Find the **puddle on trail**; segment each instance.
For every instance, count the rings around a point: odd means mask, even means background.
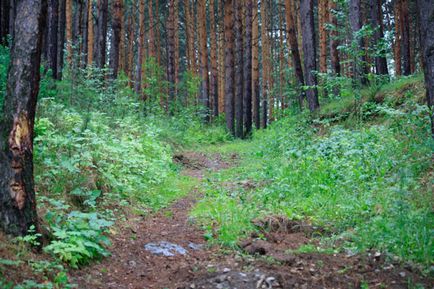
[[[165,241],[161,241],[158,243],[149,243],[145,244],[144,248],[148,251],[155,255],[160,255],[164,256],[169,257],[177,255],[186,255],[188,252],[185,248],[179,245]],[[190,242],[188,245],[189,248],[193,250],[198,250],[202,249],[203,245]]]

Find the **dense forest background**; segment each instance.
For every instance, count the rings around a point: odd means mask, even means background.
[[[154,218],[173,227],[188,225],[201,229],[193,237],[209,244],[205,255],[221,256],[234,256],[238,263],[269,272],[291,271],[295,263],[308,262],[295,288],[335,288],[336,284],[352,284],[347,288],[423,288],[432,284],[433,240],[432,191],[433,187],[434,3],[430,0],[117,0],[1,0],[0,9],[0,213],[0,251],[0,288],[74,288],[100,288],[109,283],[124,289],[117,276],[129,275],[130,289],[144,285],[130,274],[131,252],[137,249],[136,241],[154,241],[153,229],[175,242],[189,239],[188,231],[167,232],[142,220]],[[191,275],[178,277],[178,271],[138,253],[134,262],[155,273],[146,280],[151,288],[197,288],[192,281],[212,273],[207,265],[217,261],[200,256],[189,263]],[[287,243],[269,235],[276,221],[281,226],[308,227],[310,232],[285,230],[286,241],[305,233],[295,248],[284,248],[282,260],[271,254],[252,260],[253,253],[241,245],[247,239],[252,243],[268,240],[274,249]],[[346,262],[355,256],[360,264],[370,263],[370,270]],[[313,278],[312,266],[318,268],[320,278]],[[286,260],[288,255],[299,256],[296,262]],[[161,272],[167,272],[167,280],[158,277]],[[122,248],[130,253],[126,258]]]

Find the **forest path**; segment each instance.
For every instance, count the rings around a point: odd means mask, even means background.
[[[258,225],[264,228],[262,239],[254,234],[240,244],[244,252],[207,245],[203,232],[189,214],[194,205],[201,197],[201,191],[197,187],[185,197],[175,202],[167,208],[147,216],[130,215],[112,236],[111,256],[98,263],[73,272],[73,283],[78,283],[78,288],[131,289],[158,288],[183,289],[203,288],[207,289],[307,288],[418,288],[410,286],[416,282],[426,283],[408,268],[402,268],[398,265],[385,263],[384,256],[376,253],[360,255],[349,255],[341,253],[314,251],[317,241],[312,237],[321,230],[301,222],[295,222],[272,216]],[[196,152],[187,152],[173,156],[175,161],[183,166],[183,174],[203,180],[208,172],[220,170],[237,165],[238,157],[235,153],[224,157],[220,154],[207,154]],[[297,250],[300,246],[310,244],[314,249],[310,252],[295,254],[289,250]],[[165,250],[170,256],[160,255]]]

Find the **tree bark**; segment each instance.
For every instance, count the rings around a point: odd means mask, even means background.
[[[98,13],[97,33],[96,37],[95,62],[96,67],[100,68],[104,68],[106,61],[106,56],[107,34],[108,10],[108,0],[99,0]],[[68,0],[66,1],[72,1]]]
[[[358,54],[354,56],[353,71],[353,77],[363,85],[367,84],[367,80],[364,74],[366,65],[366,59],[365,54],[359,56],[359,52],[365,50],[365,45],[363,37],[356,39],[357,43],[357,47],[358,51],[355,53]],[[350,0],[349,7],[349,15],[351,30],[354,37],[359,30],[361,30],[362,26],[361,1],[362,0]]]
[[[330,33],[330,60],[332,69],[334,73],[338,76],[340,76],[341,72],[341,68],[340,63],[338,47],[339,43],[337,37],[338,39],[338,22],[337,18],[335,14],[336,10],[336,3],[334,0],[330,0],[329,3],[329,9],[330,23],[334,26],[331,32]]]
[[[128,65],[127,73],[129,78],[129,86],[133,89],[134,69],[134,50],[135,28],[135,19],[136,15],[135,10],[136,1],[134,0],[133,0],[131,6],[131,14],[129,18],[129,30],[128,59],[127,61]]]
[[[204,110],[204,120],[207,121],[209,120],[209,102],[208,87],[209,83],[208,68],[208,60],[207,41],[206,18],[206,0],[199,0],[197,8],[198,18],[198,32],[199,38],[198,38],[200,62],[200,75],[201,79],[200,92],[200,104]]]
[[[241,0],[234,0],[235,26],[234,25],[235,33],[235,100],[234,98],[235,106],[235,136],[241,138],[243,137],[243,40],[242,17],[242,5]]]
[[[319,59],[319,70],[322,74],[327,72],[327,36],[328,30],[327,32],[325,24],[326,25],[328,21],[328,0],[322,0],[318,2],[319,27],[318,31],[319,31],[320,52]]]
[[[87,63],[88,65],[92,65],[93,61],[93,57],[94,37],[94,32],[93,15],[92,10],[93,12],[93,7],[92,0],[88,0],[88,21],[87,25],[88,33],[87,45],[88,49],[87,56]]]
[[[218,52],[217,45],[217,36],[215,16],[214,0],[211,0],[209,5],[210,23],[210,46],[211,44],[210,51],[211,68],[210,81],[210,99],[212,102],[212,109],[214,117],[218,116],[219,112],[218,103],[218,79],[217,56]]]
[[[167,55],[168,53],[167,68],[167,73],[169,85],[169,101],[171,105],[176,98],[175,91],[176,93],[175,86],[175,0],[169,0],[169,16],[167,26],[167,40],[168,50]]]
[[[57,78],[58,73],[57,72],[57,47],[58,43],[57,39],[58,33],[58,0],[49,0],[48,11],[48,53],[47,58],[48,62],[48,66],[51,70],[53,78]]]
[[[252,32],[252,99],[253,121],[255,125],[256,129],[260,129],[260,93],[259,70],[259,33],[258,14],[258,10],[257,1],[254,1],[253,8],[252,7],[253,12],[252,17],[253,17]]]
[[[58,28],[58,32],[57,61],[57,79],[61,79],[62,77],[62,72],[64,64],[64,54],[65,44],[66,14],[66,0],[59,0]]]
[[[224,0],[224,24],[225,46],[225,114],[226,124],[227,128],[232,135],[235,135],[234,118],[234,53],[233,49],[234,43],[233,26],[234,28],[233,5],[233,0]]]
[[[431,0],[417,0],[418,9],[419,17],[421,38],[422,54],[424,61],[424,72],[426,91],[427,103],[430,109],[431,124],[431,128],[432,138],[434,138],[434,6]]]
[[[118,74],[119,64],[120,48],[121,34],[122,24],[122,20],[123,0],[116,0],[113,2],[112,15],[112,35],[110,53],[110,59],[109,66],[111,70],[112,79],[116,79]]]
[[[46,10],[46,0],[16,0],[17,12],[14,27],[14,33],[16,37],[12,46],[7,89],[3,111],[3,116],[0,126],[0,225],[2,230],[9,234],[18,235],[26,234],[31,225],[37,226],[37,217],[33,173],[33,135],[36,105],[39,88],[39,75],[41,51],[41,33],[43,29]]]
[[[290,52],[292,59],[294,70],[295,75],[300,91],[299,100],[298,98],[300,108],[304,107],[303,106],[304,92],[301,88],[304,84],[304,79],[301,60],[299,50],[299,45],[298,47],[296,24],[294,20],[293,13],[294,8],[291,2],[293,0],[285,0],[286,18],[287,30],[287,34]]]
[[[269,41],[270,43],[268,32],[269,25],[268,24],[268,1],[261,1],[260,14],[261,12],[261,33],[262,55],[262,113],[261,124],[264,129],[267,127],[268,113],[267,105],[269,90],[269,77],[268,72],[270,68],[270,50]]]
[[[395,67],[396,75],[400,76],[402,73],[401,50],[401,40],[402,36],[401,29],[401,12],[402,8],[401,7],[402,5],[401,0],[395,0],[394,10],[395,24],[395,38],[394,47]]]
[[[401,15],[400,13],[401,19],[401,30],[402,38],[401,36],[402,46],[402,59],[403,71],[403,75],[410,75],[411,73],[411,65],[410,60],[411,56],[410,47],[410,26],[408,0],[398,0],[401,1]]]
[[[315,30],[314,25],[313,4],[313,0],[302,0],[301,2],[300,9],[302,25],[303,48],[304,58],[304,76],[307,86],[309,86],[306,91],[308,106],[310,111],[313,112],[319,109],[319,104],[317,87],[317,77],[315,73],[316,69],[316,53]]]
[[[379,41],[383,40],[384,37],[382,21],[382,10],[381,6],[382,0],[369,0],[371,16],[371,20],[372,26],[375,30],[373,37],[374,43],[378,43]],[[385,51],[380,51],[383,55],[375,57],[375,62],[376,74],[381,75],[388,75],[387,61],[385,55]]]
[[[139,2],[139,34],[138,55],[136,71],[136,76],[135,91],[137,95],[142,96],[142,70],[143,62],[145,51],[145,41],[144,14],[145,0],[138,0]]]
[[[250,136],[252,129],[252,13],[253,7],[252,0],[245,0],[245,32],[244,53],[245,57],[244,64],[244,70],[243,74],[244,78],[244,100],[243,104],[244,112],[244,118],[245,136]]]
[[[72,0],[66,0],[66,37],[67,57],[67,61],[70,66],[72,63],[72,53],[73,55],[72,46],[72,41],[73,43],[72,34],[72,25],[73,27],[72,18],[72,12],[73,8],[72,5]]]

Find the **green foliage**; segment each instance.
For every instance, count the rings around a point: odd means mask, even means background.
[[[68,214],[64,215],[55,214],[48,212],[46,218],[50,225],[50,229],[54,238],[48,246],[44,247],[44,251],[54,255],[62,261],[68,263],[73,269],[83,265],[88,264],[91,260],[110,255],[105,247],[111,244],[106,234],[107,230],[113,223],[102,218],[96,213],[85,213],[73,211]]]
[[[361,123],[346,123],[346,128],[340,125],[324,126],[323,122],[315,121],[312,128],[312,119],[307,115],[297,115],[274,122],[267,131],[256,132],[249,148],[232,146],[244,156],[239,168],[212,175],[203,201],[199,202],[193,213],[216,241],[229,245],[233,244],[253,229],[250,220],[276,214],[285,215],[290,219],[305,219],[326,230],[325,240],[341,240],[336,244],[343,244],[349,250],[358,251],[374,247],[405,259],[429,266],[433,256],[432,229],[433,224],[431,203],[432,181],[425,185],[420,181],[428,177],[434,145],[430,136],[430,121],[427,107],[413,102],[414,96],[396,109],[386,103],[380,105],[373,102],[361,102]],[[344,98],[332,102],[336,114],[343,113],[352,102]],[[246,180],[258,184],[267,183],[250,191],[235,183],[237,181]],[[378,87],[378,93],[384,93],[390,86]],[[370,125],[380,115],[381,124]],[[365,91],[362,99],[369,99],[369,91]],[[228,186],[227,181],[235,178],[234,184]]]

